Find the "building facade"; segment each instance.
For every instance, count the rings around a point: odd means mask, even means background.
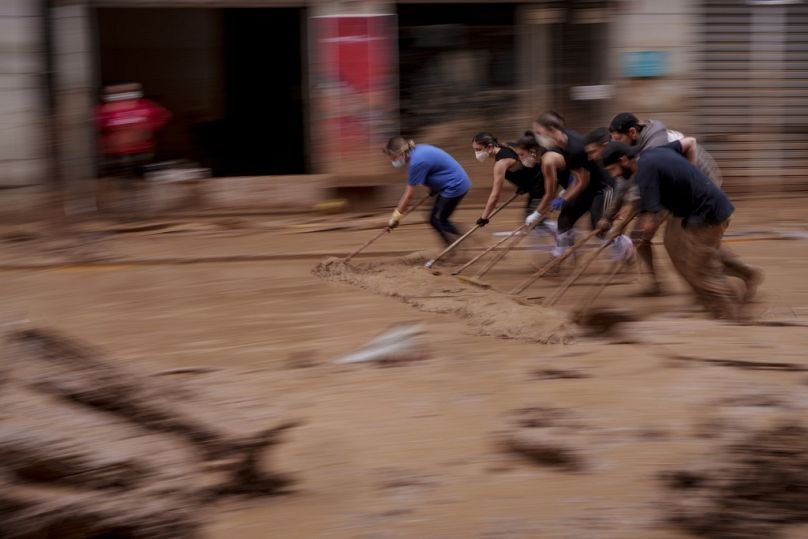
[[[808,9],[804,2],[737,0],[589,0],[514,2],[412,2],[279,0],[0,0],[0,107],[5,121],[0,137],[0,185],[7,187],[79,182],[98,173],[93,112],[104,84],[140,82],[148,96],[173,112],[173,121],[159,133],[159,158],[193,160],[211,168],[217,176],[263,176],[318,173],[358,177],[386,174],[389,167],[378,151],[387,136],[400,132],[446,148],[484,182],[491,173],[475,169],[469,141],[476,131],[489,130],[509,141],[519,136],[541,110],[558,110],[580,131],[607,124],[613,113],[629,109],[642,118],[653,117],[701,139],[723,166],[728,189],[749,190],[753,182],[766,181],[774,190],[799,188],[803,181],[808,128],[804,106],[808,85]]]

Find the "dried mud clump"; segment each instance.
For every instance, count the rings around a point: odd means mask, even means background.
[[[536,369],[531,375],[531,379],[536,380],[551,380],[582,379],[589,378],[589,375],[575,370],[555,369]]]
[[[756,431],[740,441],[727,446],[718,454],[710,454],[699,468],[666,472],[661,477],[669,492],[667,519],[676,526],[695,535],[718,539],[751,539],[763,536],[772,538],[781,537],[790,525],[808,523],[808,430],[803,425],[784,423],[775,427]]]
[[[312,274],[323,279],[338,278],[347,271],[349,271],[349,266],[343,261],[345,260],[335,257],[328,257],[320,262],[312,268]]]
[[[596,309],[591,309],[585,312],[576,313],[572,318],[573,321],[586,329],[588,336],[620,336],[620,327],[629,322],[636,322],[638,318],[636,314],[626,309],[620,308],[600,308]]]
[[[264,469],[264,453],[280,441],[280,435],[294,423],[284,423],[262,430],[249,423],[228,421],[226,411],[179,390],[172,384],[120,368],[87,347],[47,330],[28,330],[11,333],[0,361],[0,406],[5,411],[0,420],[0,537],[19,538],[47,537],[177,539],[197,537],[207,505],[226,495],[268,495],[282,493],[291,481],[284,476]]]
[[[580,472],[586,468],[586,462],[581,452],[577,449],[579,434],[585,427],[564,410],[546,407],[532,407],[518,410],[512,413],[511,426],[507,431],[497,436],[500,447],[505,451],[535,464],[569,472]]]

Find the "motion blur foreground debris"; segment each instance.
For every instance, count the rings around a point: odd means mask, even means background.
[[[205,408],[205,401],[171,384],[122,369],[75,341],[44,330],[35,329],[12,332],[0,364],[0,404],[5,413],[0,420],[0,536],[11,538],[57,537],[63,538],[134,537],[146,539],[197,538],[206,505],[226,495],[270,495],[282,493],[291,482],[286,476],[260,469],[259,462],[265,449],[277,444],[282,433],[296,424],[290,421],[257,433],[239,434],[223,417],[217,422],[214,407]]]

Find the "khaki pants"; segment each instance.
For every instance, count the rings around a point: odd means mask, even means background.
[[[717,318],[738,318],[741,294],[727,279],[727,274],[737,276],[748,282],[754,277],[755,271],[721,246],[722,237],[729,224],[729,220],[717,225],[699,228],[685,229],[681,226],[681,219],[670,216],[667,224],[664,237],[664,245],[676,270],[692,288],[706,308]]]

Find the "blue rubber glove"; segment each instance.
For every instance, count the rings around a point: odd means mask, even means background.
[[[556,197],[551,203],[550,208],[555,211],[560,211],[564,206],[566,202],[562,197]]]

